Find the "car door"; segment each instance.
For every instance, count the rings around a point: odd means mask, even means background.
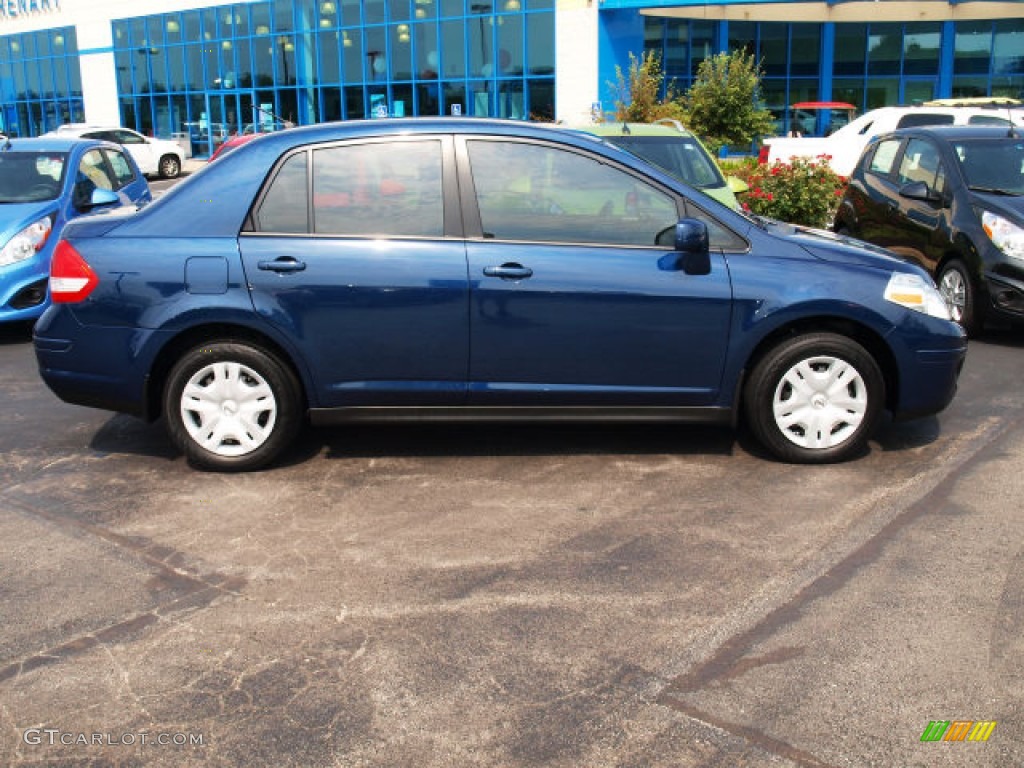
[[[942,161],[939,147],[929,140],[919,137],[909,137],[903,149],[896,176],[896,185],[899,192],[896,199],[894,236],[888,247],[912,259],[933,273],[949,242],[948,210],[943,201],[946,189],[946,174]],[[931,199],[909,196],[912,188],[907,185],[922,185]]]
[[[720,387],[731,313],[731,286],[724,256],[714,252],[710,274],[692,276],[676,268],[669,242],[680,215],[682,200],[650,179],[602,158],[553,143],[469,136],[459,143],[460,187],[464,192],[471,299],[470,383],[469,402],[480,405],[706,405],[713,401]]]
[[[881,245],[891,242],[893,237],[894,212],[898,191],[893,177],[901,144],[900,138],[887,138],[879,141],[864,159],[861,168],[856,171],[849,190],[852,206],[856,219],[856,230],[853,234],[866,241]]]
[[[457,202],[446,201],[446,190],[455,188],[443,168],[451,163],[451,138],[435,137],[350,142],[299,149],[278,162],[239,242],[254,309],[301,351],[317,387],[318,406],[331,407],[350,405],[444,405],[463,401],[468,365],[468,277]]]

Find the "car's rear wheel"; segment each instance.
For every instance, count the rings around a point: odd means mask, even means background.
[[[788,339],[770,350],[755,366],[747,382],[744,401],[748,420],[752,430],[761,443],[780,459],[800,463],[822,463],[842,461],[862,452],[882,410],[885,388],[883,377],[875,360],[861,345],[847,337],[830,333],[810,333]]]
[[[221,341],[197,347],[184,354],[172,368],[165,388],[163,410],[169,435],[191,462],[202,468],[223,471],[241,471],[255,469],[272,461],[291,443],[301,426],[302,404],[299,385],[292,371],[268,351],[245,342]]]
[[[967,268],[962,261],[954,260],[944,265],[939,273],[938,284],[939,290],[946,302],[953,320],[961,325],[969,335],[976,335],[983,323],[982,313],[977,301],[977,293],[972,282]]]
[[[159,166],[159,173],[162,178],[175,178],[181,173],[181,161],[174,155],[165,155],[160,159]]]

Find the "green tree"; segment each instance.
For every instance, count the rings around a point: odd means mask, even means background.
[[[624,73],[620,67],[616,65],[616,83],[612,84],[616,98],[616,121],[648,123],[663,118],[683,119],[683,109],[678,95],[670,83],[665,98],[659,98],[664,79],[659,56],[653,51],[648,51],[637,58],[633,53],[629,54],[630,65],[628,73]]]
[[[703,139],[714,154],[724,145],[748,145],[759,136],[772,133],[773,121],[770,111],[757,106],[761,101],[760,84],[763,73],[752,55],[738,49],[730,53],[722,53],[705,59],[699,66],[695,81],[682,98],[685,115],[683,122]]]

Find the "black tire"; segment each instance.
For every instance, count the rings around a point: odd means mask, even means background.
[[[830,333],[808,333],[785,340],[765,354],[753,368],[744,390],[744,402],[747,418],[755,437],[774,455],[784,461],[796,463],[826,463],[842,461],[862,453],[882,411],[885,400],[885,386],[882,374],[874,358],[858,343],[847,337]],[[806,386],[797,388],[791,382]]]
[[[941,267],[937,282],[939,289],[949,308],[953,320],[961,325],[969,336],[976,336],[982,329],[984,322],[983,308],[978,300],[978,291],[966,265],[961,260],[951,260]]]
[[[181,169],[181,163],[177,156],[173,155],[166,155],[160,158],[158,169],[160,177],[166,179],[175,178],[180,175]]]
[[[275,459],[292,443],[303,422],[303,404],[300,385],[290,368],[265,349],[247,342],[235,341],[217,341],[194,348],[184,354],[171,369],[164,391],[163,413],[169,435],[191,463],[203,469],[219,471],[245,471],[262,467]]]

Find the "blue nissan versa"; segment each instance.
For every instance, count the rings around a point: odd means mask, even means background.
[[[51,285],[54,303],[34,328],[41,376],[65,401],[164,419],[171,438],[195,465],[216,470],[251,470],[280,456],[308,415],[314,423],[396,419],[668,420],[731,423],[743,413],[756,437],[782,461],[835,462],[861,453],[883,408],[902,418],[935,414],[951,402],[967,343],[926,271],[833,235],[747,218],[626,153],[583,134],[518,122],[442,118],[340,123],[292,129],[246,144],[131,216],[85,218],[69,224],[52,260]]]
[[[151,197],[148,185],[132,159],[120,146],[98,141],[68,138],[10,139],[0,135],[0,322],[32,321],[39,317],[48,305],[47,284],[52,253],[60,232],[66,221],[81,215],[127,204],[148,201]]]

